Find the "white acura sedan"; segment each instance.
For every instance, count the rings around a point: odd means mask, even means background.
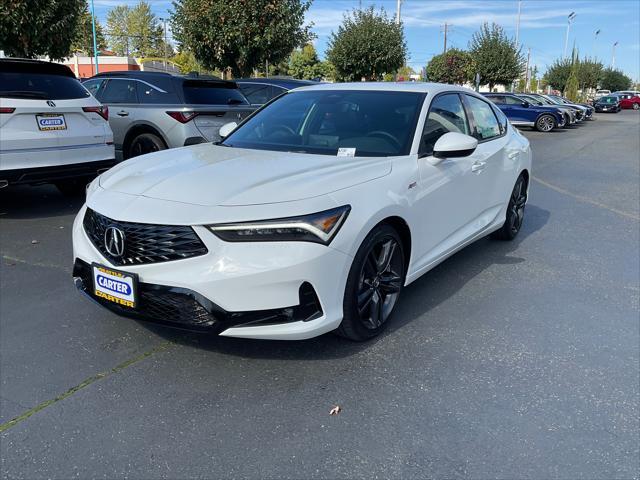
[[[293,90],[268,104],[239,125],[223,126],[223,141],[148,154],[117,165],[91,183],[73,229],[76,287],[100,304],[116,313],[181,328],[210,331],[224,336],[269,339],[304,339],[334,330],[352,340],[365,340],[378,334],[387,325],[404,287],[463,247],[488,234],[507,241],[517,236],[523,221],[532,161],[529,144],[494,105],[471,90],[448,85],[421,83],[358,83],[350,84],[324,84]]]

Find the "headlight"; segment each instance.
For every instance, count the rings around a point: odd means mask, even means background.
[[[338,232],[348,215],[351,207],[348,205],[308,215],[278,219],[211,225],[205,226],[222,240],[230,242],[288,241],[303,241],[319,243],[328,245]]]

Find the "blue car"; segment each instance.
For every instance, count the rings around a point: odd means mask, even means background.
[[[495,104],[505,115],[514,126],[530,126],[542,132],[549,132],[555,128],[564,126],[566,120],[562,111],[558,108],[551,106],[534,105],[523,99],[518,97],[514,94],[504,93],[486,93],[485,96]]]

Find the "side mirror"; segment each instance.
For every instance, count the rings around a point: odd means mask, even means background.
[[[531,105],[530,104],[528,101],[523,101],[522,103],[522,107],[527,108]]]
[[[219,132],[220,137],[223,139],[227,137],[238,125],[236,122],[229,122],[220,127]]]
[[[455,132],[448,132],[440,137],[435,143],[433,155],[435,161],[429,161],[434,165],[438,163],[443,159],[453,157],[463,157],[471,155],[477,147],[478,143],[477,139],[468,135]]]

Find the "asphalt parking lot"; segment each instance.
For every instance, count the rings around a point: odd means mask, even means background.
[[[523,130],[534,148],[534,175],[523,229],[516,241],[508,244],[483,238],[407,287],[388,332],[370,343],[355,344],[331,335],[295,343],[240,340],[179,333],[121,318],[95,306],[77,293],[71,279],[71,223],[81,202],[65,199],[52,186],[0,190],[0,380],[0,442],[3,478],[129,477],[134,478],[385,478],[392,477],[503,478],[638,478],[640,467],[640,357],[640,113],[625,110],[619,114],[599,114],[595,121],[546,134]],[[334,405],[341,405],[341,414],[328,415]]]

